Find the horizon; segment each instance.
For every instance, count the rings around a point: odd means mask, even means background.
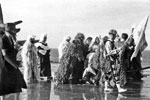
[[[47,33],[48,35],[48,43],[51,48],[57,48],[58,46],[62,41],[64,36],[69,35],[73,38],[78,32],[80,32],[84,33],[86,37],[89,36],[95,37],[101,34],[103,36],[107,34],[110,29],[117,29],[118,33],[120,34],[124,32],[128,33],[129,35],[131,32],[131,27],[137,25],[143,19],[145,15],[150,14],[150,0],[85,0],[31,0],[12,0],[10,1],[2,0],[1,4],[2,8],[4,21],[5,23],[19,20],[23,20],[23,23],[17,26],[21,28],[21,30],[19,34],[18,35],[18,40],[26,40],[27,36],[32,34],[37,36],[36,39],[39,39],[41,33]],[[147,46],[146,50],[150,50],[150,44],[149,46],[150,40],[150,22],[149,20],[147,27],[147,29],[145,33],[146,35],[146,39],[148,43],[148,48]]]

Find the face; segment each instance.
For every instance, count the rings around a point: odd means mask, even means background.
[[[71,39],[66,40],[69,42],[70,42]]]
[[[99,44],[100,42],[99,38],[96,38],[95,42]]]
[[[34,43],[35,41],[34,37],[33,39],[32,37],[30,40],[31,43]]]
[[[92,41],[93,40],[86,40],[86,44],[90,45]]]
[[[109,38],[112,40],[115,40],[116,36],[117,35],[111,34],[109,34]]]

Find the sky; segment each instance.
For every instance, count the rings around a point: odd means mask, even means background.
[[[145,16],[145,15],[150,14],[150,0],[1,0],[1,4],[3,12],[4,20],[5,23],[9,22],[13,22],[18,20],[22,20],[24,22],[16,27],[21,27],[21,31],[20,31],[17,36],[18,40],[24,40],[26,39],[28,35],[36,35],[36,39],[40,39],[40,34],[44,33],[48,34],[48,42],[49,46],[53,48],[57,48],[60,43],[61,42],[62,42],[64,36],[69,35],[73,38],[78,32],[80,32],[84,33],[86,37],[91,36],[95,37],[96,36],[101,35],[103,36],[108,35],[108,31],[111,29],[115,29],[117,30],[119,34],[126,32],[129,34],[131,33],[131,28],[132,26],[136,26]],[[149,46],[146,48],[150,50],[150,21],[148,22],[146,33],[146,39],[149,45]]]

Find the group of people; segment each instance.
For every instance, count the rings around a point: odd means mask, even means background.
[[[108,32],[108,36],[103,36],[105,37],[98,36],[94,39],[88,36],[86,40],[85,37],[83,33],[77,33],[77,35],[72,40],[70,36],[65,37],[63,42],[59,45],[58,49],[59,53],[59,66],[57,71],[55,74],[55,80],[57,84],[93,84],[98,85],[100,84],[105,86],[104,90],[107,91],[112,91],[114,86],[118,87],[118,92],[124,92],[128,89],[124,89],[125,83],[126,84],[128,79],[136,79],[134,78],[140,79],[142,76],[141,71],[133,71],[133,70],[142,68],[141,67],[141,54],[140,50],[137,56],[138,57],[133,58],[133,60],[131,60],[132,53],[134,52],[135,43],[132,35],[130,36],[129,37],[127,33],[122,33],[121,37],[118,35],[117,30],[113,29],[112,29]]]
[[[51,74],[50,56],[50,49],[46,41],[47,41],[47,34],[41,34],[40,39],[37,43],[34,35],[28,36],[28,37],[22,48],[21,53],[22,61],[22,65],[24,69],[23,68],[24,78],[26,82],[27,83],[31,83],[40,81],[42,79],[39,77],[46,77],[48,82],[49,81],[52,79]]]
[[[35,40],[35,36],[29,36],[23,45],[22,47],[17,41],[16,36],[17,34],[20,30],[20,28],[16,28],[16,24],[17,25],[23,22],[21,21],[16,21],[18,22],[6,23],[7,24],[0,23],[0,92],[1,100],[5,100],[7,94],[15,94],[15,100],[19,100],[19,95],[23,88],[26,89],[27,89],[27,84],[30,83],[34,83],[40,81],[40,77],[47,77],[47,81],[49,81],[52,79],[51,74],[50,55],[50,49],[46,41],[47,41],[47,34],[42,34],[39,41],[37,41]],[[22,59],[22,63],[19,62],[17,58],[17,55],[20,50],[21,50],[21,54],[20,54]],[[22,65],[23,70],[20,69],[20,64]]]

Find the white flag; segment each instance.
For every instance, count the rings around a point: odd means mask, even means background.
[[[132,55],[131,57],[131,61],[134,57],[136,57],[140,49],[141,53],[148,45],[147,42],[145,38],[145,32],[147,25],[149,17],[150,16],[146,16],[134,30],[133,32],[133,36],[135,43],[136,47],[135,45],[135,50]]]

